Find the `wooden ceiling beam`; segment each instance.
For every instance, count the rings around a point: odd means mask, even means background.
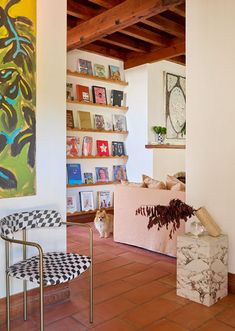
[[[109,9],[121,3],[124,0],[89,0],[89,2],[96,4],[106,9]]]
[[[170,61],[178,64],[185,65],[186,63],[185,55],[179,55],[181,56],[177,56],[172,58],[167,59]]]
[[[74,17],[79,18],[86,21],[99,14],[103,12],[105,11],[102,9],[94,10],[96,9],[90,8],[88,7],[78,3],[73,0],[68,0],[67,7],[67,14]]]
[[[118,33],[116,33],[105,38],[101,38],[100,41],[123,48],[136,52],[141,53],[145,53],[151,50],[140,42],[136,41],[131,38],[129,38]]]
[[[141,40],[157,46],[165,46],[169,44],[170,43],[169,39],[159,34],[142,28],[137,26],[138,25],[134,25],[127,28],[118,32]]]
[[[68,49],[80,48],[94,41],[104,37],[117,31],[125,28],[138,22],[143,19],[146,19],[154,15],[156,15],[168,9],[173,5],[182,4],[185,0],[125,0],[125,1],[114,7],[92,18],[76,27],[75,27],[68,31],[67,41],[67,45]]]
[[[179,43],[175,43],[175,44],[171,46],[158,49],[153,52],[147,53],[138,54],[138,55],[134,54],[130,56],[129,57],[124,63],[124,69],[128,69],[134,67],[147,63],[149,63],[168,59],[185,54],[185,42],[179,41]]]
[[[170,11],[180,16],[185,17],[186,13],[185,12],[185,4],[183,4],[179,6],[174,6],[170,8]]]
[[[169,19],[158,15],[158,16],[147,19],[142,20],[142,23],[157,29],[168,33],[180,38],[185,37],[185,27]]]
[[[92,44],[86,45],[80,49],[93,53],[109,57],[121,60],[125,60],[126,58],[126,54],[123,52],[113,49],[109,47],[103,46],[93,43]]]

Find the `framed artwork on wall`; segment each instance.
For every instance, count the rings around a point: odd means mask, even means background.
[[[166,126],[167,130],[166,137],[168,139],[184,139],[186,132],[186,91],[185,87],[186,83],[186,78],[181,76],[165,72],[164,74],[165,82],[164,86],[165,90],[165,106]]]

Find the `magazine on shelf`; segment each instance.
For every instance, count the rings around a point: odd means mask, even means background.
[[[91,115],[90,112],[84,111],[78,111],[80,126],[81,129],[91,129],[92,127],[91,119]]]
[[[97,148],[97,154],[100,156],[109,156],[109,150],[108,141],[104,140],[96,140]]]
[[[111,90],[111,105],[116,106],[117,106],[121,107],[123,104],[123,98],[124,94],[123,91],[115,90]]]
[[[105,67],[104,65],[98,64],[94,64],[94,72],[95,76],[103,78],[106,78]]]
[[[95,114],[94,117],[94,127],[99,130],[103,130],[105,129],[105,125],[104,116],[102,115]]]
[[[66,141],[66,156],[69,157],[78,157],[80,154],[80,138],[78,137],[71,136],[67,136]]]
[[[67,212],[69,213],[73,213],[77,211],[77,209],[76,196],[67,196]]]
[[[72,129],[74,128],[74,124],[73,111],[71,110],[67,110],[66,113],[66,122],[67,128]]]
[[[114,80],[119,80],[119,81],[121,80],[120,69],[118,66],[113,65],[109,65],[109,77]]]
[[[71,100],[72,101],[74,100],[73,91],[73,84],[71,83],[67,83],[66,86],[66,96],[67,100]]]
[[[98,191],[97,193],[98,207],[99,209],[106,208],[110,208],[112,205],[112,192],[110,191]]]
[[[94,210],[94,202],[93,191],[81,191],[80,193],[79,191],[80,197],[81,211],[85,211]]]
[[[106,89],[106,88],[98,86],[92,86],[92,92],[93,98],[93,102],[99,104],[107,104]]]
[[[80,102],[90,102],[89,87],[87,86],[82,85],[78,84],[76,85],[77,99]]]
[[[95,168],[96,172],[96,178],[97,182],[107,182],[109,181],[109,177],[108,168],[106,167],[97,167]]]
[[[74,185],[77,184],[82,184],[81,168],[80,164],[67,164],[67,168],[68,184]]]
[[[126,155],[125,152],[124,142],[112,141],[112,155],[115,156],[124,156]]]
[[[93,73],[92,69],[92,65],[91,61],[86,60],[82,59],[78,59],[78,66],[77,71],[81,73],[86,74],[92,75]]]
[[[124,115],[114,114],[113,117],[113,127],[114,131],[126,131],[127,129],[126,121],[126,117]]]
[[[114,165],[113,168],[113,175],[114,181],[121,182],[121,180],[126,181],[127,181],[127,177],[126,166],[124,165]]]
[[[93,178],[93,174],[91,173],[84,173],[84,183],[87,184],[93,184],[94,183]]]
[[[84,156],[91,156],[92,154],[92,148],[93,142],[93,138],[89,136],[85,136],[83,139],[82,154]]]

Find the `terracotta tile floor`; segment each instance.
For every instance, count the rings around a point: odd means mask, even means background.
[[[209,308],[192,302],[186,299],[176,296],[175,292],[176,272],[175,259],[134,247],[113,242],[112,238],[106,239],[100,239],[95,231],[94,236],[94,323],[90,326],[88,318],[89,307],[88,294],[88,273],[84,274],[79,278],[70,283],[71,295],[71,300],[64,303],[46,307],[45,316],[46,331],[83,331],[92,329],[96,331],[134,331],[138,330],[149,331],[184,331],[188,330],[205,331],[228,331],[235,330],[235,295],[230,295],[215,305]],[[78,251],[82,254],[88,254],[86,229],[71,227],[68,230],[68,251]],[[38,312],[34,312],[26,323],[19,319],[12,321],[12,331],[38,331]],[[5,330],[2,326],[0,331]]]

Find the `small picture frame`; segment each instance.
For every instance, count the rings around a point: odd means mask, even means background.
[[[94,210],[94,201],[93,192],[91,191],[81,191],[80,194],[81,210],[81,211],[85,211]]]
[[[95,168],[96,172],[96,178],[97,182],[107,182],[109,181],[109,177],[108,168],[106,167],[97,167]]]
[[[67,212],[69,213],[73,213],[77,211],[76,197],[74,196],[67,196]]]
[[[106,88],[98,86],[92,86],[93,102],[99,104],[104,104],[106,105],[107,103]]]

